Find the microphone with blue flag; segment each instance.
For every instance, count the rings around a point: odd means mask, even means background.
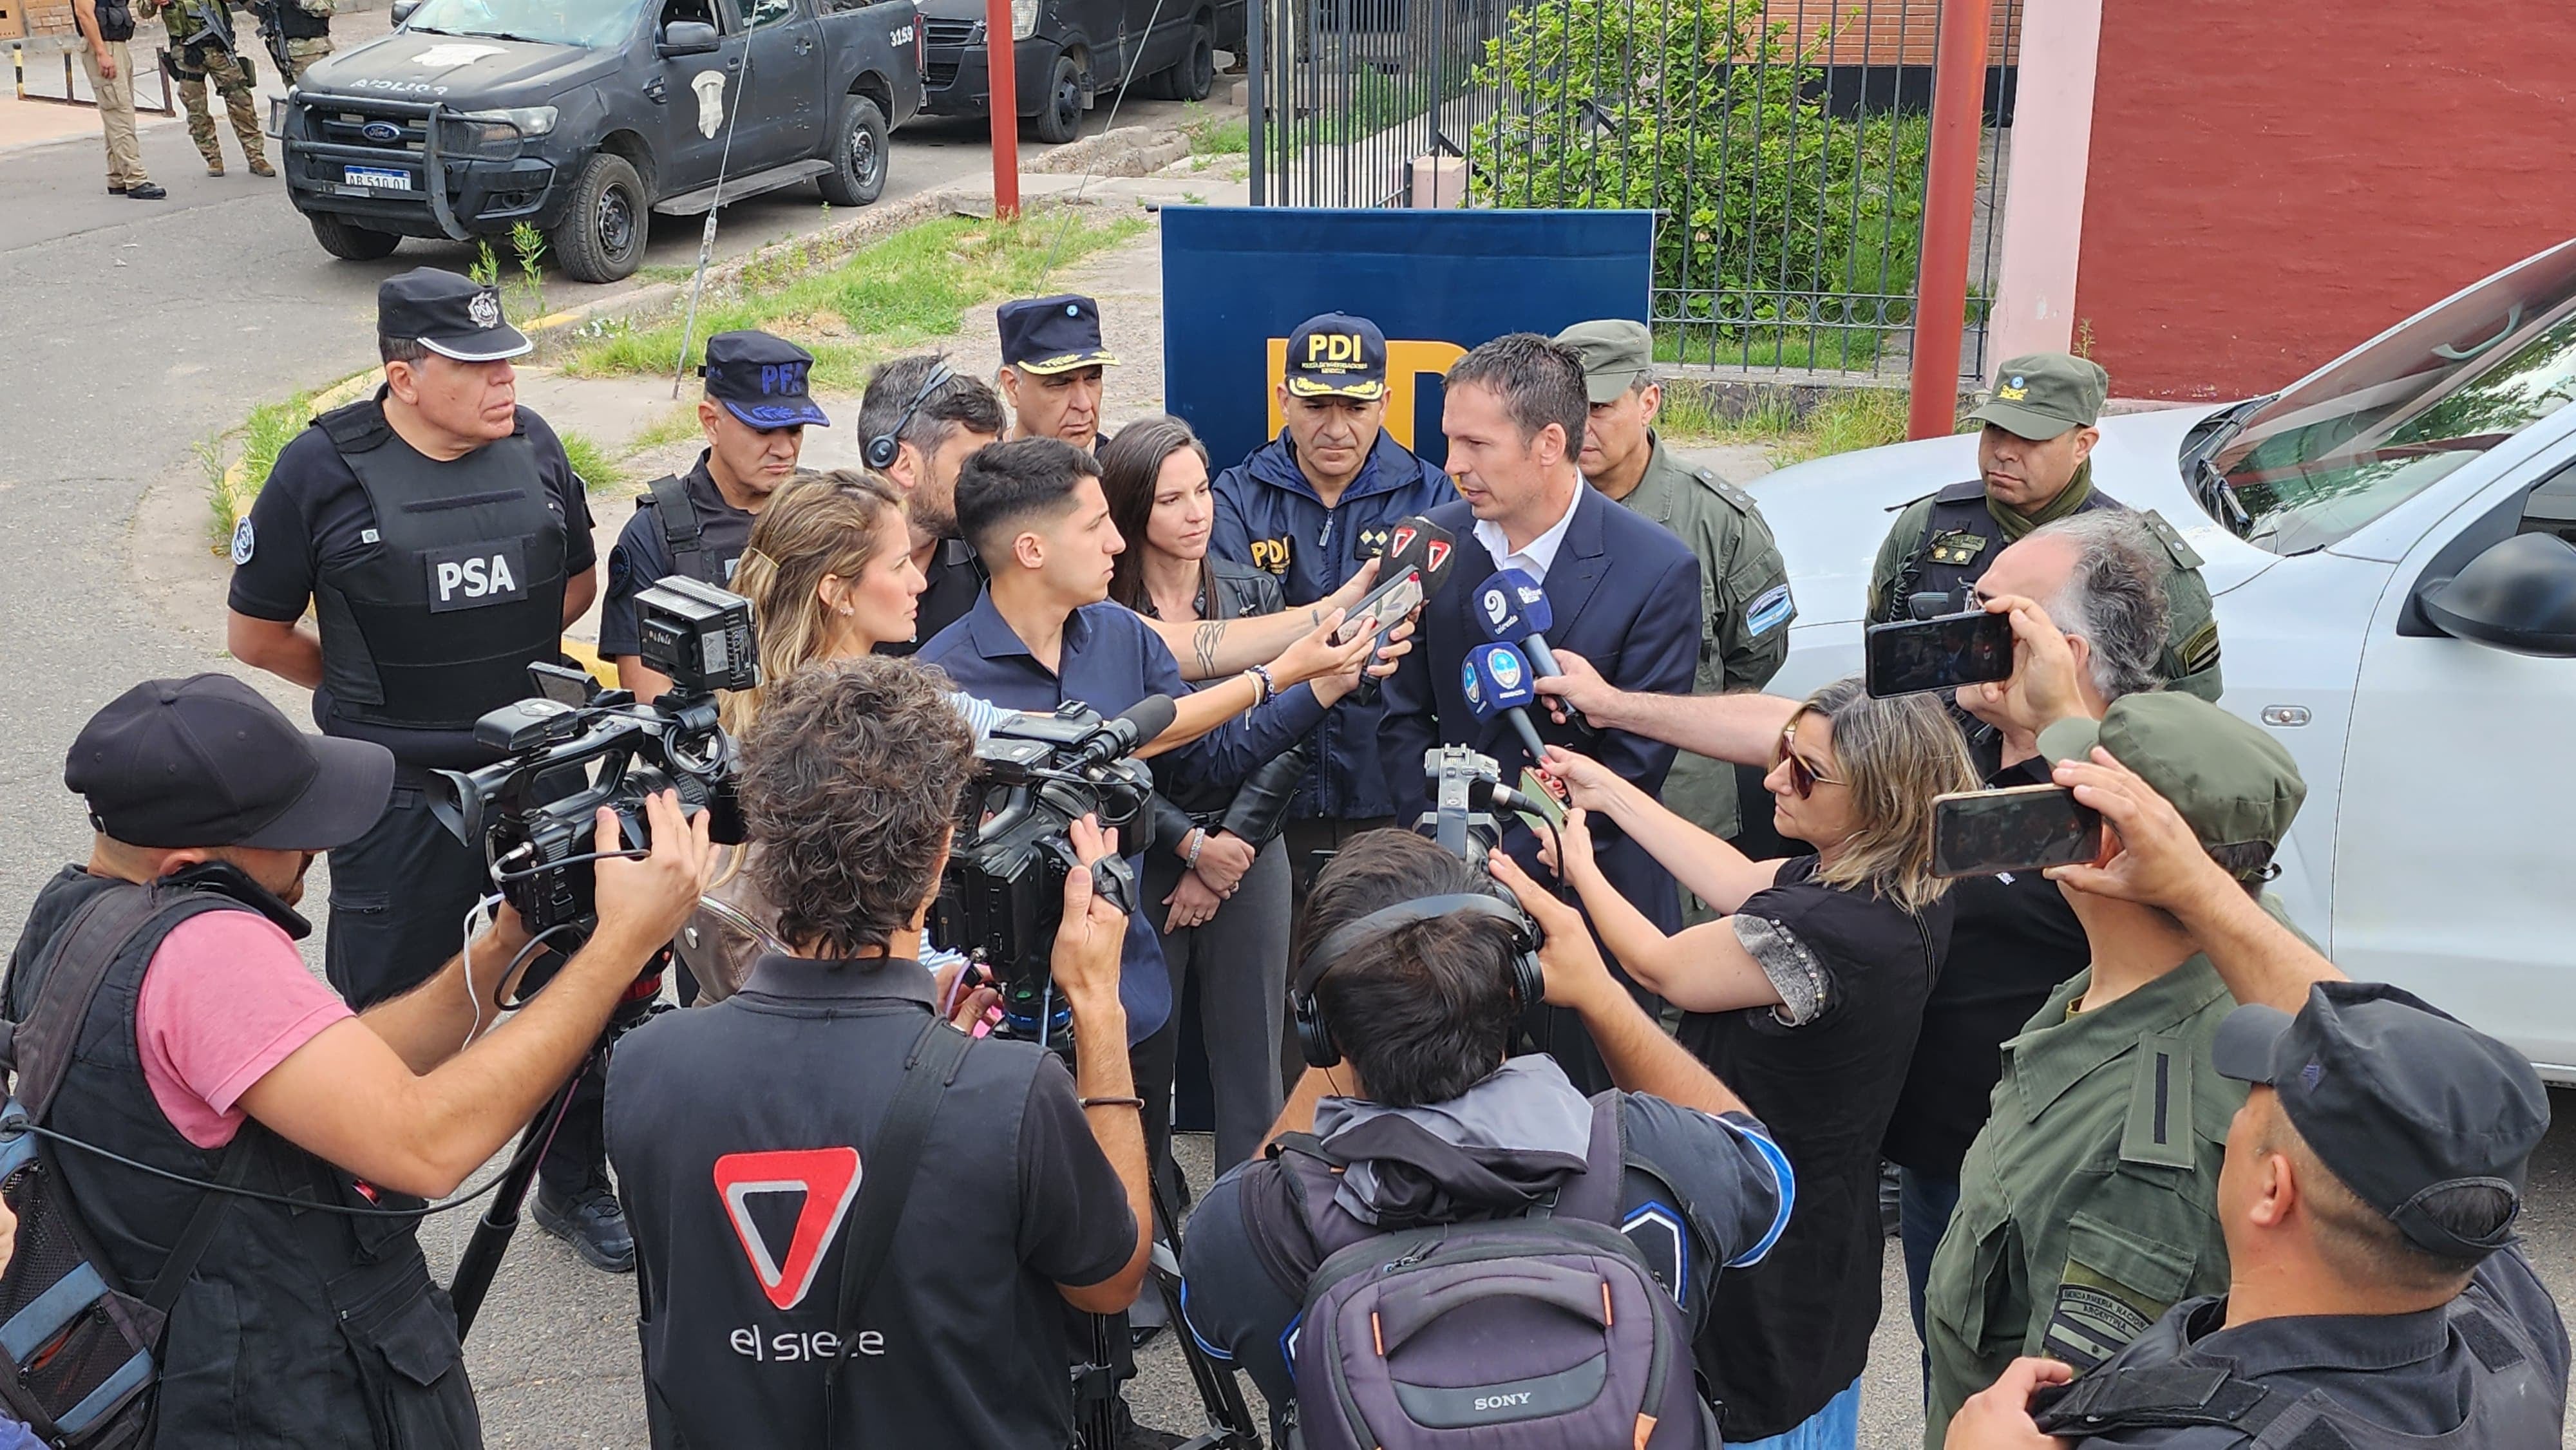
[[[1499,569],[1479,586],[1474,604],[1490,639],[1519,646],[1526,663],[1534,664],[1540,677],[1563,674],[1544,635],[1552,625],[1552,608],[1538,580],[1520,568]],[[1569,701],[1560,703],[1566,722],[1589,733],[1592,727]]]
[[[1469,650],[1463,667],[1462,686],[1472,713],[1480,723],[1501,715],[1512,727],[1534,760],[1543,763],[1546,748],[1525,708],[1536,700],[1530,661],[1511,643],[1495,642]]]

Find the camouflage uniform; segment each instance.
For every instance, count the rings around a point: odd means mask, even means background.
[[[225,0],[136,0],[139,15],[161,14],[171,47],[162,54],[178,84],[178,94],[187,112],[189,134],[206,162],[209,175],[223,175],[224,165],[216,128],[208,108],[206,86],[210,78],[224,101],[230,123],[254,175],[275,175],[265,156],[263,135],[253,100],[257,74],[249,57],[226,51],[207,23],[190,9],[190,4],[215,5]]]
[[[289,37],[283,40],[285,83],[292,87],[311,65],[332,53],[332,41],[327,34],[317,36]],[[309,16],[327,19],[336,13],[336,0],[277,0],[280,9],[291,8]]]

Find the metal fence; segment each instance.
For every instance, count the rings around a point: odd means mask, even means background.
[[[1255,205],[1647,208],[1657,215],[1651,315],[1664,361],[1752,368],[1888,373],[1908,367],[1939,0],[1251,0],[1261,29],[1253,44],[1252,187]],[[1948,0],[1993,5],[1986,100],[1988,125],[1972,247],[1970,320],[1960,362],[1962,377],[1984,371],[1983,299],[1991,293],[1996,226],[2007,166],[2022,0]]]

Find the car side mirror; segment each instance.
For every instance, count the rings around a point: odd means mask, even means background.
[[[423,0],[396,0],[390,8],[389,17],[391,25],[399,29],[419,8]]]
[[[2417,587],[2416,600],[2428,620],[2447,635],[2515,653],[2548,658],[2576,658],[2576,546],[2551,533],[2522,533],[2498,542],[2473,558],[2455,577],[2429,580]]]
[[[712,53],[719,49],[720,39],[714,26],[700,21],[673,21],[665,26],[656,52],[663,58]]]

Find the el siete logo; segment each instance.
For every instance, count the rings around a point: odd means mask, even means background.
[[[861,1175],[859,1154],[854,1146],[736,1153],[719,1156],[713,1167],[713,1182],[750,1266],[771,1303],[781,1311],[796,1308],[813,1286],[822,1258],[844,1223],[857,1194]],[[753,1201],[767,1195],[800,1194],[801,1200],[783,1255],[752,1213]]]
[[[1468,349],[1455,343],[1433,340],[1388,340],[1387,387],[1384,427],[1402,445],[1412,450],[1417,377],[1423,375],[1442,376]],[[1267,436],[1276,437],[1285,422],[1277,396],[1286,374],[1288,340],[1284,335],[1267,338]],[[1356,338],[1342,338],[1348,342],[1356,349]],[[1311,345],[1327,337],[1310,338]]]

